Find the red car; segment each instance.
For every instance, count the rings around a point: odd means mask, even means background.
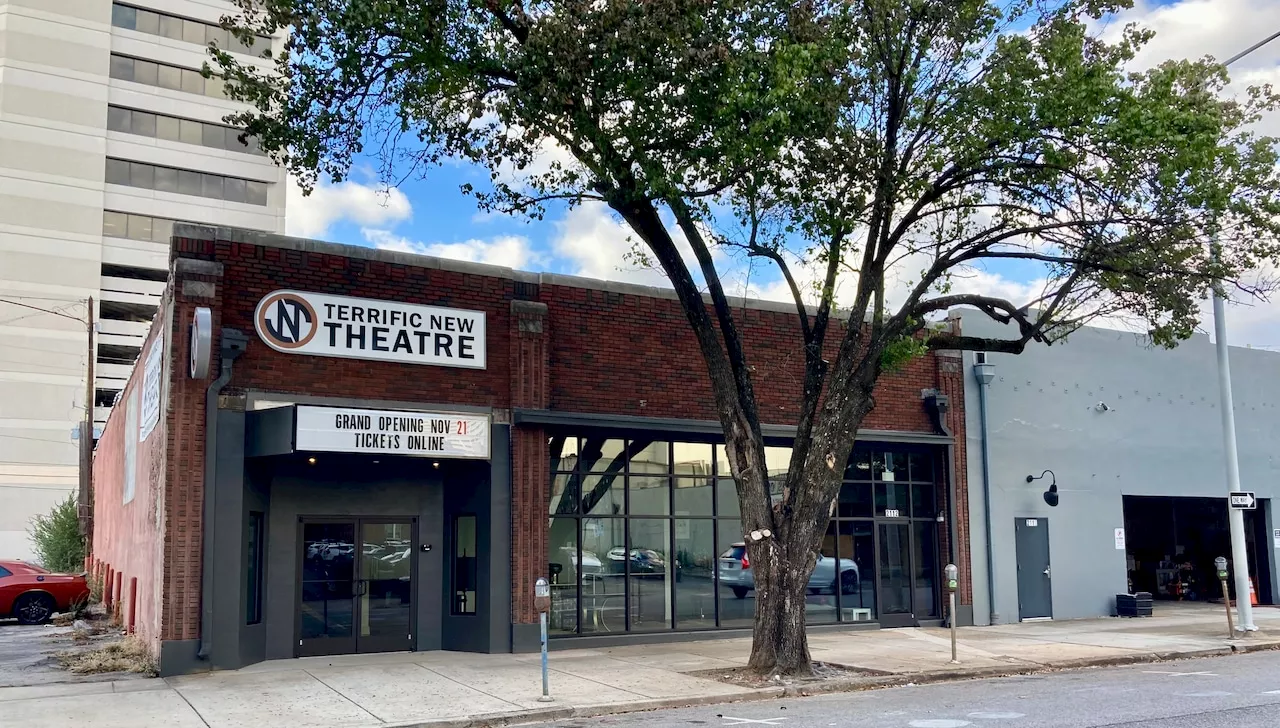
[[[90,593],[85,575],[55,574],[39,567],[22,561],[0,560],[0,617],[14,616],[20,624],[42,624],[48,621],[55,612],[70,611],[73,605],[86,601]]]

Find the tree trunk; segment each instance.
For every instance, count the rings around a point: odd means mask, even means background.
[[[754,550],[760,554],[758,563],[756,553],[751,553],[756,589],[756,608],[753,641],[748,667],[761,675],[807,675],[811,673],[811,660],[807,642],[805,605],[808,579],[816,563],[815,539],[808,528],[792,529],[789,537],[765,540]]]
[[[841,396],[830,395],[808,441],[797,440],[796,446],[807,449],[802,455],[804,464],[798,473],[788,472],[782,502],[773,507],[779,532],[757,540],[751,532],[744,535],[754,574],[756,594],[755,628],[749,668],[761,675],[809,675],[812,671],[806,631],[806,601],[809,577],[815,567],[822,540],[830,522],[832,502],[837,498],[847,462],[854,445],[857,429],[872,406],[871,385],[861,382],[855,391]],[[837,400],[852,398],[852,403],[842,407]]]

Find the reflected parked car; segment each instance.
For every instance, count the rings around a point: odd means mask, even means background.
[[[601,573],[603,570],[601,561],[597,555],[590,551],[583,551],[581,568],[579,567],[577,550],[572,546],[562,546],[560,550],[569,563],[582,573]]]
[[[630,564],[629,569],[631,573],[664,573],[666,569],[665,561],[659,553],[650,549],[631,549],[630,554]],[[614,547],[607,553],[607,557],[611,563],[611,570],[617,573],[621,573],[625,570],[623,563],[626,559],[627,550],[623,547]]]
[[[89,589],[84,573],[77,575],[52,573],[40,567],[21,561],[0,561],[0,617],[12,616],[22,624],[42,624],[48,621],[55,612],[68,611],[75,605],[88,599]]]
[[[860,579],[860,572],[856,562],[850,559],[838,559],[820,554],[814,569],[809,578],[807,588],[811,594],[834,593],[838,585],[842,594],[857,593]],[[718,572],[721,586],[729,587],[736,598],[743,599],[754,587],[754,577],[744,543],[735,543],[720,556]]]

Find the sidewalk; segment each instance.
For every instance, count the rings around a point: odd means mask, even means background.
[[[1222,609],[1201,605],[1159,605],[1156,618],[1041,622],[960,630],[960,666],[950,665],[949,632],[939,629],[815,632],[810,641],[813,659],[862,671],[862,676],[753,689],[689,674],[743,666],[750,646],[747,639],[725,639],[673,644],[558,651],[550,653],[552,704],[540,703],[539,656],[430,652],[271,661],[240,670],[174,678],[0,688],[0,712],[6,725],[102,728],[165,724],[166,728],[331,728],[363,726],[441,726],[496,725],[660,708],[737,701],[896,684],[1231,653]],[[1263,607],[1254,612],[1262,632],[1238,641],[1237,649],[1280,649],[1280,610]]]

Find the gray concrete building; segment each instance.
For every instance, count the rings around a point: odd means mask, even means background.
[[[1215,556],[1231,557],[1227,527],[1227,487],[1214,347],[1208,336],[1197,335],[1172,351],[1153,347],[1142,335],[1087,327],[1054,346],[1030,345],[1022,355],[965,353],[968,472],[975,623],[982,624],[1041,618],[1067,619],[1112,615],[1117,593],[1149,591],[1159,600],[1203,600],[1220,597],[1211,566]],[[1242,486],[1260,498],[1257,510],[1245,512],[1249,557],[1258,603],[1275,603],[1278,592],[1275,567],[1280,540],[1272,509],[1280,473],[1276,450],[1280,432],[1280,353],[1232,347],[1231,360]],[[965,334],[995,334],[1001,326],[976,312],[958,314]],[[1055,482],[1059,505],[1050,507],[1044,495]],[[983,403],[981,368],[990,373]]]

